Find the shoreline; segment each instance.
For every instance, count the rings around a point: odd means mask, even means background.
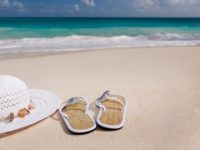
[[[195,45],[197,46],[156,46],[140,47],[130,47],[108,48],[89,49],[77,50],[71,50],[53,51],[36,52],[25,52],[9,53],[0,53],[0,61],[4,60],[15,59],[29,58],[34,57],[42,57],[54,55],[61,55],[77,53],[83,53],[87,52],[104,51],[114,50],[127,49],[141,49],[148,48],[146,49],[163,48],[187,48],[200,47],[200,45]]]

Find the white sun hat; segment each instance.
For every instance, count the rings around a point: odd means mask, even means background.
[[[60,104],[60,99],[55,95],[47,91],[36,89],[28,89],[25,83],[19,79],[13,76],[5,75],[0,75],[0,134],[6,133],[32,125],[46,118],[51,115],[59,108]]]

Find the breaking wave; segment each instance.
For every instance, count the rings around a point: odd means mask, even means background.
[[[6,53],[27,52],[43,52],[66,51],[76,51],[87,50],[107,48],[112,48],[135,47],[142,47],[165,46],[195,46],[200,45],[200,34],[187,34],[167,33],[155,33],[157,34],[145,35],[129,36],[125,35],[115,36],[89,36],[75,35],[63,37],[40,38],[34,38],[12,39],[1,39],[0,42],[0,53]]]

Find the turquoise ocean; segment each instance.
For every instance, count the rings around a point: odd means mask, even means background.
[[[141,47],[164,46],[193,46],[200,45],[200,18],[0,18],[0,53],[32,52],[49,51],[75,51],[93,49],[127,47]]]

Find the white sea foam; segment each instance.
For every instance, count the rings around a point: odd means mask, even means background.
[[[14,39],[0,40],[0,53],[14,52],[37,52],[44,51],[42,52],[49,51],[76,51],[92,49],[110,48],[131,47],[139,47],[162,46],[191,46],[200,45],[200,34],[182,34],[168,33],[164,34],[158,33],[157,34],[149,35],[127,36],[125,35],[108,37],[92,36],[80,36],[76,35],[64,37],[44,38],[34,38]]]

